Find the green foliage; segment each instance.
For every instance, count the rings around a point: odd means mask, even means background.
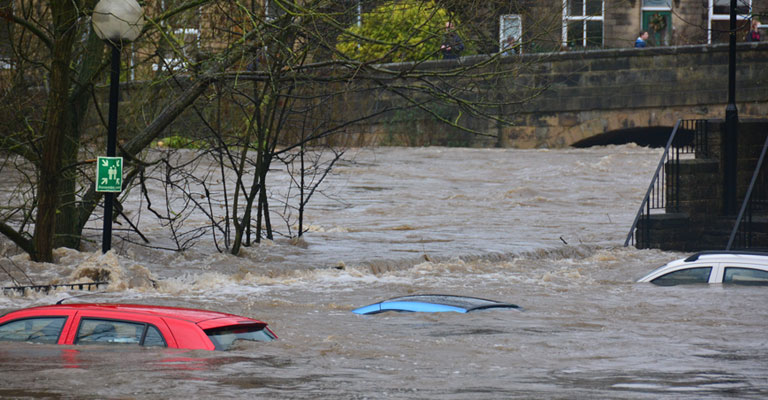
[[[405,0],[396,2],[388,2],[368,13],[362,14],[362,25],[349,27],[348,32],[338,36],[336,48],[339,52],[350,58],[361,61],[393,62],[435,59],[442,57],[439,50],[443,37],[446,22],[452,19],[444,8],[437,6],[434,1],[412,0]]]

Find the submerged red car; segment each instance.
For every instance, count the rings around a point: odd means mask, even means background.
[[[185,349],[228,350],[237,340],[256,341],[271,341],[278,338],[263,321],[226,313],[194,309],[145,305],[121,304],[58,304],[24,309],[11,312],[0,317],[0,341],[18,341],[66,345],[111,344],[150,346]]]

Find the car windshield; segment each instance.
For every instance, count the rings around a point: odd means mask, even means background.
[[[240,340],[266,342],[271,341],[276,339],[275,335],[268,330],[265,325],[260,324],[241,326],[243,325],[228,326],[205,330],[205,332],[213,343],[216,350],[227,350],[231,348],[236,341]]]

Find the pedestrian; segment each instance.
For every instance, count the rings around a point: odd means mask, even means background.
[[[440,48],[444,59],[456,59],[464,49],[463,43],[460,37],[455,30],[452,23],[450,21],[445,23],[445,33],[442,44]]]
[[[645,48],[647,44],[647,40],[649,36],[649,35],[648,31],[641,31],[638,38],[636,40],[634,46],[636,48]]]
[[[750,26],[750,29],[747,34],[745,38],[747,42],[759,42],[760,40],[760,36],[759,27],[760,23],[757,19],[753,19]]]
[[[519,48],[517,47],[515,38],[512,36],[508,36],[505,41],[503,54],[508,55],[515,54],[519,52]]]

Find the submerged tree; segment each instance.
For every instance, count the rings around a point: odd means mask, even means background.
[[[34,168],[36,173],[30,180],[35,189],[24,191],[33,198],[22,203],[24,217],[20,225],[16,209],[0,222],[0,231],[36,260],[52,261],[52,248],[59,246],[78,247],[82,236],[82,231],[101,196],[93,190],[91,174],[82,172],[83,156],[95,149],[82,147],[94,136],[86,125],[90,104],[95,95],[94,86],[102,80],[107,64],[105,45],[93,32],[90,19],[95,0],[50,1],[17,0],[15,5],[3,10],[11,42],[12,77],[4,92],[4,114],[13,116],[14,123],[5,126],[3,132],[3,151],[22,158]],[[243,47],[250,32],[229,43],[223,43],[222,49],[185,89],[166,100],[156,117],[121,147],[122,154],[129,158],[135,157],[212,83],[215,76],[242,58],[242,53],[234,50]],[[154,49],[170,41],[163,23],[208,2],[191,0],[157,12],[145,29],[144,38],[155,40],[145,48]],[[38,118],[19,109],[19,99],[30,95],[43,106],[45,118]]]
[[[463,27],[467,45],[481,50],[496,46],[496,37],[484,34],[508,6],[503,1],[478,2],[473,8],[460,1],[402,1],[403,19],[418,18],[419,28],[384,37],[381,29],[370,30],[365,20],[374,16],[368,2],[320,0],[218,1],[196,0],[167,0],[146,9],[148,23],[136,44],[123,50],[129,63],[125,79],[133,79],[121,105],[124,132],[118,153],[127,159],[125,197],[134,188],[141,189],[147,211],[167,225],[179,251],[210,233],[219,250],[238,254],[241,248],[278,232],[272,220],[276,216],[284,220],[286,237],[302,234],[305,207],[348,145],[364,130],[361,123],[382,123],[395,113],[407,111],[442,122],[459,131],[491,136],[497,133],[477,128],[481,119],[506,124],[508,112],[542,90],[515,83],[513,78],[527,68],[521,58],[505,58],[497,53],[469,57],[460,62],[424,61],[434,56],[445,19],[473,22]],[[89,162],[102,146],[96,133],[104,131],[97,91],[107,68],[105,46],[92,32],[89,19],[95,0],[46,1],[16,0],[21,5],[5,13],[11,28],[13,71],[3,87],[3,113],[15,122],[3,128],[2,150],[18,167],[3,166],[3,173],[21,176],[2,215],[0,231],[38,261],[52,261],[52,249],[58,246],[80,247],[84,229],[101,199],[92,184],[93,174]],[[271,197],[269,175],[276,165],[283,165],[291,177],[279,199]],[[114,213],[141,236],[141,220],[126,214],[118,202]],[[159,139],[188,147],[177,156],[167,150],[150,150]],[[192,215],[204,215],[209,224],[185,228],[184,220]],[[34,108],[28,101],[44,103],[45,117],[37,119],[28,111]],[[515,94],[502,98],[489,95],[506,86]],[[162,199],[153,198],[148,188],[164,187]],[[417,62],[377,64],[406,58]],[[357,47],[375,49],[360,57]],[[201,159],[212,168],[199,171]]]

